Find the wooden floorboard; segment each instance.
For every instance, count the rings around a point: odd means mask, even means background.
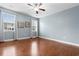
[[[66,44],[53,41],[41,38],[33,38],[35,39],[30,39],[22,40],[14,41],[2,43],[0,43],[0,56],[16,56],[14,55],[19,56],[32,56],[36,55],[43,56],[79,56],[79,47]]]

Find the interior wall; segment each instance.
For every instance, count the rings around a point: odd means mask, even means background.
[[[15,33],[18,39],[19,38],[30,37],[30,32],[31,28],[16,28],[16,32]],[[31,18],[30,20],[31,17],[29,16],[18,13],[16,16],[16,22],[19,21],[27,21],[31,22]]]
[[[2,20],[0,16],[0,20],[1,22],[0,22],[0,30],[1,30],[0,33],[1,35],[0,35],[0,40],[9,40],[9,39],[25,38],[25,37],[30,37],[30,34],[31,34],[31,28],[20,28],[20,29],[17,29],[17,27],[15,27],[15,32],[10,32],[9,30],[8,32],[3,32],[3,28],[2,28],[1,23],[3,22],[1,21]],[[23,13],[15,12],[16,11],[9,10],[5,8],[0,8],[1,11],[16,15],[15,24],[17,21],[30,21],[31,22],[32,19],[36,19],[36,20],[39,20],[37,18],[35,18],[28,15],[27,14],[23,14]],[[1,15],[1,12],[0,15]],[[17,36],[18,33],[18,36]],[[16,24],[15,25],[16,25]]]
[[[1,17],[1,7],[0,10],[0,40],[4,39],[2,37],[3,33],[2,32],[2,25],[1,20],[2,22]],[[2,34],[2,35],[1,36],[1,34]]]
[[[40,36],[51,38],[54,39],[52,38],[59,40],[70,42],[74,43],[79,44],[79,6],[76,6],[78,7],[74,7],[63,11],[47,16],[42,18],[40,18]]]

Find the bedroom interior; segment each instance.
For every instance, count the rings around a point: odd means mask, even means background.
[[[79,56],[79,19],[78,21],[79,17],[79,3],[0,3],[0,56]]]

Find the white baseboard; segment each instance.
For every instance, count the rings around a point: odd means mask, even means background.
[[[24,40],[25,39],[36,38],[38,36],[34,36],[32,37],[25,37],[21,38],[11,39],[4,40],[0,40],[0,42],[5,42],[17,40]]]
[[[36,38],[40,36],[34,36],[30,38]]]
[[[79,47],[79,44],[77,44],[73,43],[60,40],[50,38],[48,37],[40,36],[38,37],[42,38],[55,41],[58,42],[67,44],[72,45]]]
[[[0,41],[3,42],[14,41],[16,39],[9,39],[5,40]]]
[[[22,38],[17,38],[16,40],[28,39],[32,37],[24,37]]]
[[[22,37],[24,38],[19,38],[13,39],[1,40],[0,42],[5,42],[17,40],[28,39],[32,37]]]

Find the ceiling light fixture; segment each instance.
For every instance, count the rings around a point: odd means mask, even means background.
[[[40,8],[40,6],[44,5],[41,3],[34,3],[32,4],[26,4],[28,5],[34,8],[32,9],[35,10],[36,14],[40,13],[38,12],[41,11],[45,11],[45,9],[44,8]]]
[[[37,7],[35,7],[34,10],[37,11],[40,9]]]

